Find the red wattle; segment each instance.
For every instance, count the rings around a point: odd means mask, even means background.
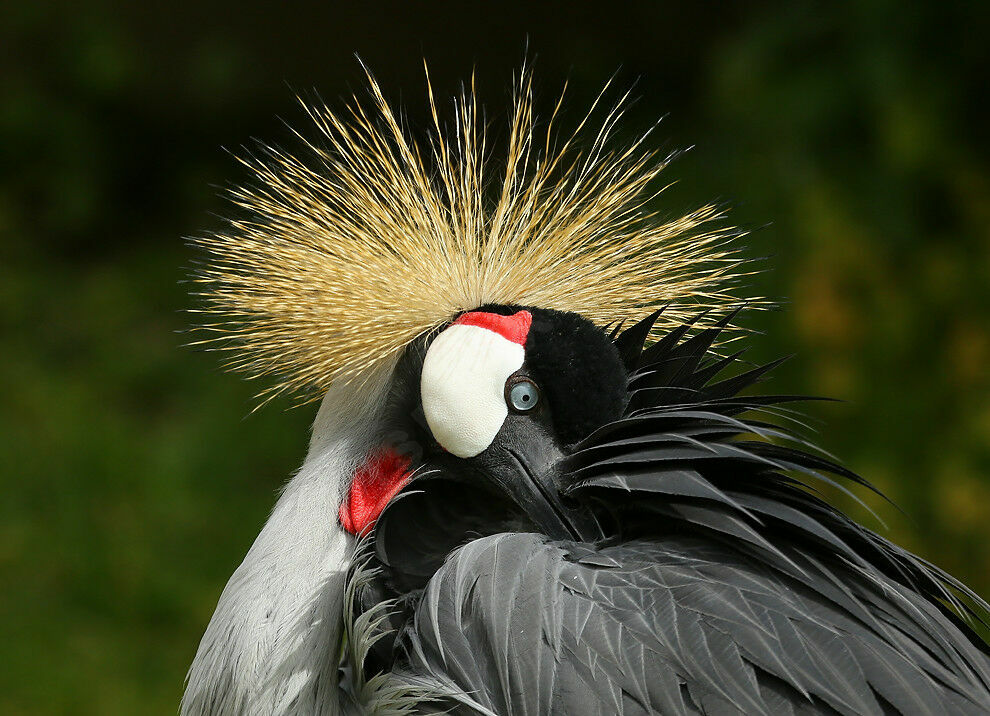
[[[409,457],[397,453],[390,448],[385,448],[370,456],[355,472],[348,495],[339,507],[339,520],[344,529],[355,535],[364,534],[373,527],[377,519],[389,501],[401,490],[411,477]]]
[[[497,333],[511,342],[521,345],[525,344],[532,322],[532,315],[529,311],[521,310],[510,316],[478,311],[464,313],[454,321],[454,325],[463,325],[478,326]]]

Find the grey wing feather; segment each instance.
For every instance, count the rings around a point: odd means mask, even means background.
[[[820,586],[828,573],[809,559],[795,575],[747,561],[737,550],[693,538],[635,541],[609,547],[550,542],[535,534],[502,534],[476,540],[455,551],[430,581],[415,614],[399,637],[406,673],[450,682],[486,709],[506,716],[545,714],[868,714],[975,714],[990,711],[990,663],[936,607],[893,582],[877,583],[875,575],[847,588],[825,594],[802,583],[801,574]],[[474,713],[468,705],[451,704],[451,713]]]

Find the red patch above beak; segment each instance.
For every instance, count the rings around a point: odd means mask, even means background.
[[[467,325],[481,327],[496,333],[510,341],[519,345],[525,345],[532,322],[532,314],[525,310],[521,310],[510,316],[506,316],[487,312],[475,311],[464,313],[454,321],[453,325]]]
[[[352,534],[360,536],[370,530],[389,501],[401,490],[411,477],[409,457],[397,453],[390,448],[384,448],[378,452],[371,455],[356,471],[351,484],[348,496],[339,508],[339,520],[344,529]]]

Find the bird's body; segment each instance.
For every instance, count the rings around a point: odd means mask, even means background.
[[[341,618],[327,618],[342,612],[344,587],[354,540],[326,516],[335,515],[346,489],[345,480],[368,451],[376,415],[349,414],[349,421],[329,410],[322,412],[313,432],[309,457],[285,488],[265,526],[220,597],[217,609],[201,642],[183,700],[183,713],[337,713],[339,698],[337,661],[342,629]],[[346,398],[335,391],[327,405]]]
[[[806,582],[756,564],[724,544],[695,537],[627,541],[607,548],[572,542],[551,542],[533,533],[506,533],[475,540],[457,550],[429,585],[403,638],[417,647],[404,649],[412,671],[451,682],[496,714],[737,714],[846,713],[980,714],[987,708],[987,661],[932,607],[891,582],[837,603]],[[879,602],[903,601],[893,619],[911,627],[909,634],[884,621],[869,622],[855,614],[872,612]],[[928,636],[935,627],[949,635],[948,645]],[[479,713],[471,706],[459,706],[453,713]],[[810,579],[823,579],[813,568],[806,570]]]
[[[384,134],[357,107],[351,128],[329,113],[313,113],[330,148],[312,146],[320,172],[279,152],[253,166],[263,186],[233,193],[254,218],[232,222],[233,232],[201,241],[214,257],[202,277],[246,370],[280,377],[275,390],[310,387],[325,392],[306,462],[286,487],[264,529],[225,589],[189,673],[183,714],[437,713],[490,714],[976,714],[990,711],[990,650],[967,624],[960,597],[985,611],[988,604],[940,570],[853,522],[815,493],[818,484],[867,483],[800,438],[789,426],[791,396],[753,395],[748,390],[775,366],[746,367],[718,346],[736,316],[724,285],[737,265],[730,230],[698,230],[719,213],[709,208],[660,224],[643,210],[644,192],[664,162],[604,148],[617,115],[611,112],[589,150],[574,155],[570,140],[556,153],[534,141],[529,91],[522,91],[513,118],[509,157],[496,203],[485,204],[485,153],[471,98],[462,99],[456,143],[448,145],[439,129],[427,153],[408,143],[375,85]]]
[[[537,526],[478,537],[476,524],[456,525],[441,503],[454,497],[453,505],[474,504],[469,492],[432,491],[429,475],[419,481],[423,491],[386,509],[377,538],[381,586],[367,606],[387,595],[400,599],[390,627],[397,632],[376,667],[451,685],[496,714],[594,714],[985,713],[990,701],[990,658],[985,647],[938,602],[950,578],[855,524],[791,481],[828,479],[829,461],[803,449],[740,439],[778,430],[760,421],[747,422],[747,415],[790,400],[780,396],[740,397],[736,393],[764,372],[763,367],[720,383],[705,357],[717,327],[681,343],[660,341],[632,370],[626,416],[580,442],[565,460],[560,482],[573,503],[599,512],[600,537],[582,540],[548,538]],[[448,553],[445,543],[460,543],[425,582],[387,564],[410,565],[402,549],[422,554]],[[413,525],[433,538],[392,549],[392,531],[407,534]],[[491,514],[485,521],[499,527],[507,522]],[[476,708],[460,705],[454,713],[477,713]]]

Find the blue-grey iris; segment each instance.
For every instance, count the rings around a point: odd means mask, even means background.
[[[524,379],[516,382],[512,385],[509,391],[509,404],[516,411],[524,412],[534,409],[539,402],[540,397],[538,388],[533,382]]]

